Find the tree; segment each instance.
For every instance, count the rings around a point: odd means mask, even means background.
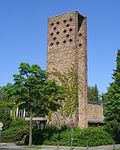
[[[88,100],[96,102],[99,102],[99,93],[96,83],[95,86],[92,87],[88,86]]]
[[[108,90],[107,99],[105,103],[105,114],[104,112],[105,117],[105,121],[107,125],[109,128],[109,129],[112,133],[116,141],[120,141],[120,50],[118,50],[117,55],[117,60],[116,58],[117,66],[115,71],[114,69],[113,77],[113,81],[110,85],[109,89]]]
[[[3,129],[5,129],[9,128],[11,121],[13,121],[14,117],[15,117],[15,113],[14,112],[16,111],[14,111],[16,107],[15,106],[15,97],[13,95],[12,91],[13,89],[13,85],[9,83],[5,86],[1,87],[0,88],[0,121],[2,121],[4,125]],[[12,109],[12,113],[11,115],[11,111]],[[11,95],[12,93],[12,97]]]
[[[46,74],[44,70],[43,70],[37,65],[33,65],[31,66],[27,63],[21,63],[19,67],[19,72],[18,74],[14,74],[13,77],[15,82],[14,84],[16,92],[17,98],[17,103],[21,104],[20,105],[20,107],[24,108],[29,112],[30,116],[30,126],[29,141],[29,145],[32,145],[32,118],[34,114],[36,114],[40,116],[44,116],[48,114],[50,111],[54,111],[58,109],[60,106],[58,101],[62,99],[63,97],[63,92],[62,87],[57,85],[54,81],[47,80]]]

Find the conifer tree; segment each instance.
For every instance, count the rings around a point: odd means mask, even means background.
[[[88,86],[88,100],[96,102],[99,102],[99,93],[96,83],[95,86]]]
[[[120,141],[120,50],[118,50],[117,55],[116,63],[117,62],[116,70],[114,70],[113,77],[113,81],[110,85],[108,92],[108,100],[106,101],[105,108],[105,121],[109,128],[109,131],[111,131],[114,137],[116,142]]]

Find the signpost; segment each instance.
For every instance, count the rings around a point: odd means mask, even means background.
[[[72,119],[70,124],[71,126],[71,150],[73,150],[73,145],[72,147],[73,143],[73,134],[74,122]]]

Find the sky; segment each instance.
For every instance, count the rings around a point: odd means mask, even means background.
[[[68,12],[75,11],[77,10],[80,14],[87,17],[87,50],[88,80],[88,85],[91,86],[97,85],[100,93],[106,92],[110,82],[112,82],[112,77],[113,71],[116,67],[116,59],[117,51],[120,47],[120,10],[120,0],[66,0],[0,0],[0,86],[4,86],[8,83],[12,83],[13,79],[12,75],[18,72],[18,67],[21,62],[26,62],[30,64],[37,64],[43,68],[41,69],[46,69],[47,43],[48,18],[54,16]]]

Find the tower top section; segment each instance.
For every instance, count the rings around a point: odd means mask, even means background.
[[[84,18],[85,18],[87,17],[82,15],[77,11],[70,11],[72,12],[68,12],[57,15],[49,17],[48,20],[52,18],[59,17],[65,15],[65,16],[68,15],[72,14],[76,14]]]
[[[86,19],[87,18],[81,15],[76,11],[73,12],[66,13],[56,16],[52,17],[48,19],[48,49],[57,50],[61,48],[62,49],[66,49],[67,47],[76,49],[75,47],[79,45],[80,47],[81,43],[77,41],[79,40],[80,42],[80,37],[82,34],[81,30],[82,31],[83,30],[82,27]],[[83,35],[85,35],[84,32]],[[86,25],[85,26],[86,28]]]

